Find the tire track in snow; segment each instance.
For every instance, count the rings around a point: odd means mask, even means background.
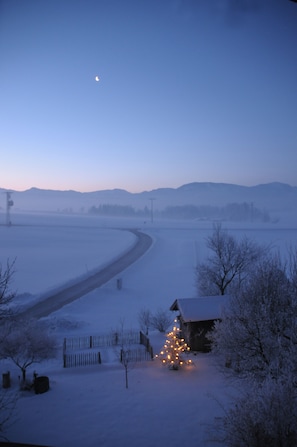
[[[136,244],[128,251],[105,267],[101,270],[78,282],[57,292],[53,292],[53,294],[33,305],[29,308],[19,313],[19,317],[24,318],[40,318],[45,317],[77,299],[83,296],[106,283],[120,273],[137,260],[149,249],[152,243],[152,239],[150,236],[135,229],[130,229],[126,231],[130,231],[137,236]]]

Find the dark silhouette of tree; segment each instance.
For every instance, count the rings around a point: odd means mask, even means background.
[[[247,277],[249,273],[268,251],[268,247],[262,247],[245,237],[242,240],[238,241],[218,224],[214,225],[212,235],[206,239],[206,245],[210,252],[206,261],[199,264],[196,270],[198,295],[203,295],[207,296],[214,295],[223,295],[239,288]]]

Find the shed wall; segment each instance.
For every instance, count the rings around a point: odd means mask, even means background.
[[[190,349],[194,351],[209,352],[211,349],[211,344],[210,340],[206,336],[206,334],[213,329],[214,320],[203,321],[199,322],[188,322],[184,323],[180,317],[180,324],[181,334],[190,348]]]

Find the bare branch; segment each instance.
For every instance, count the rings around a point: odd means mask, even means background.
[[[12,311],[10,305],[12,301],[15,296],[15,292],[10,291],[10,285],[15,271],[14,270],[16,259],[14,259],[11,263],[8,258],[6,265],[6,268],[3,268],[2,264],[0,264],[0,320],[4,319],[12,315]]]
[[[152,316],[151,321],[151,323],[152,327],[158,330],[163,333],[165,332],[172,323],[173,322],[173,318],[171,314],[167,311],[160,309]]]
[[[6,358],[12,360],[13,363],[21,369],[24,382],[26,378],[26,369],[32,364],[41,362],[43,360],[54,357],[56,352],[56,340],[48,334],[46,328],[39,322],[35,320],[23,321],[19,320],[12,325],[10,323],[2,325],[0,332],[0,358]]]
[[[223,230],[221,224],[215,224],[213,230],[213,234],[206,239],[206,245],[211,253],[205,262],[199,264],[196,271],[197,275],[197,283],[198,295],[222,295],[239,290],[256,264],[268,253],[268,248],[260,246],[245,237],[239,242],[225,230]]]

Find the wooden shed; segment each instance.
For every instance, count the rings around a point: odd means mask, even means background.
[[[230,295],[218,295],[216,296],[206,296],[194,298],[186,298],[176,299],[169,309],[172,311],[178,311],[179,313],[177,317],[179,321],[182,336],[185,340],[191,350],[207,352],[212,348],[209,340],[206,336],[207,333],[212,330],[215,321],[222,318],[223,309],[227,306],[230,299]]]

